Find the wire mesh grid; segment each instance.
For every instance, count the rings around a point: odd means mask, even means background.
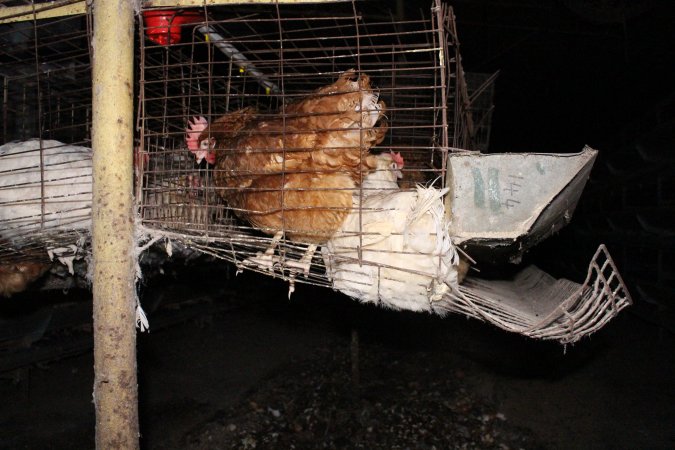
[[[86,239],[91,219],[91,152],[90,147],[91,101],[91,70],[89,50],[89,18],[85,15],[45,19],[3,24],[0,28],[2,95],[3,100],[0,161],[0,258],[3,262],[24,261],[48,261],[47,248],[59,254],[72,253],[71,244],[78,248]],[[33,2],[22,2],[32,6]]]
[[[484,152],[488,150],[491,129],[492,115],[494,108],[493,100],[494,96],[495,82],[499,72],[493,74],[469,72],[465,74],[468,99],[468,105],[467,107],[471,114],[467,118],[467,131],[466,135],[469,136],[470,144],[466,147]]]
[[[457,298],[454,303],[444,305],[449,311],[458,312],[493,324],[503,329],[539,339],[556,340],[562,343],[573,343],[597,331],[626,307],[632,304],[632,299],[606,247],[600,244],[589,265],[586,279],[582,285],[565,279],[555,279],[532,265],[520,272],[513,281],[489,282],[476,278],[468,279],[464,285],[460,286],[463,296]]]

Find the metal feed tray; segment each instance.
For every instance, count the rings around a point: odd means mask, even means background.
[[[517,263],[524,252],[567,224],[570,220],[598,152],[587,146],[578,154],[550,154],[532,153],[510,154],[482,154],[478,152],[458,152],[449,154],[446,186],[451,189],[446,198],[446,210],[451,218],[450,233],[453,237],[453,241],[462,245],[475,260],[495,262],[506,260]]]

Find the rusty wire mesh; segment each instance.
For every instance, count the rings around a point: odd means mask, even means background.
[[[263,119],[285,118],[284,106],[307,97],[316,89],[332,84],[345,71],[352,70],[370,77],[373,89],[386,105],[387,135],[371,152],[400,152],[405,161],[401,186],[410,189],[417,183],[432,183],[441,188],[447,151],[454,145],[467,141],[462,123],[455,124],[456,97],[466,94],[457,76],[461,69],[455,45],[456,33],[451,9],[435,4],[417,18],[400,20],[393,17],[370,19],[359,12],[359,3],[344,3],[308,10],[295,7],[271,6],[204,9],[204,21],[183,27],[181,42],[162,46],[144,38],[141,47],[141,105],[139,109],[143,151],[150,155],[138,186],[142,219],[145,226],[188,237],[194,244],[238,264],[268,247],[272,233],[265,234],[237,216],[222,198],[222,188],[212,182],[214,166],[198,166],[186,148],[185,133],[189,119],[201,115],[211,122],[224,114],[252,106]],[[282,255],[277,274],[285,277],[284,260],[302,257],[303,242],[292,242],[284,238],[279,244]],[[325,271],[321,257],[317,254],[308,281],[326,285]],[[153,25],[145,23],[145,31],[152,31]],[[313,133],[321,130],[309,129],[302,132]]]

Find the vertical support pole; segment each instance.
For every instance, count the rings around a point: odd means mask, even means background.
[[[8,100],[9,96],[8,92],[9,88],[9,80],[8,76],[4,76],[3,79],[3,125],[2,142],[9,142],[10,140],[7,134],[8,122],[8,112],[9,104]]]
[[[93,78],[92,97],[93,195],[92,218],[94,353],[95,380],[93,393],[96,416],[96,448],[101,449],[139,449],[137,368],[136,359],[134,231],[132,190],[133,186],[133,59],[134,13],[132,0],[93,0],[92,74]]]

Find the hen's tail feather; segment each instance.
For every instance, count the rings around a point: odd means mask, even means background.
[[[408,236],[410,226],[417,221],[428,212],[432,215],[436,229],[436,234],[437,239],[435,253],[438,254],[446,254],[450,256],[452,265],[458,264],[458,256],[448,232],[449,224],[445,218],[445,211],[441,198],[448,192],[449,188],[440,189],[428,188],[418,185],[417,188],[417,200],[406,218],[406,225],[404,231],[404,236]]]

